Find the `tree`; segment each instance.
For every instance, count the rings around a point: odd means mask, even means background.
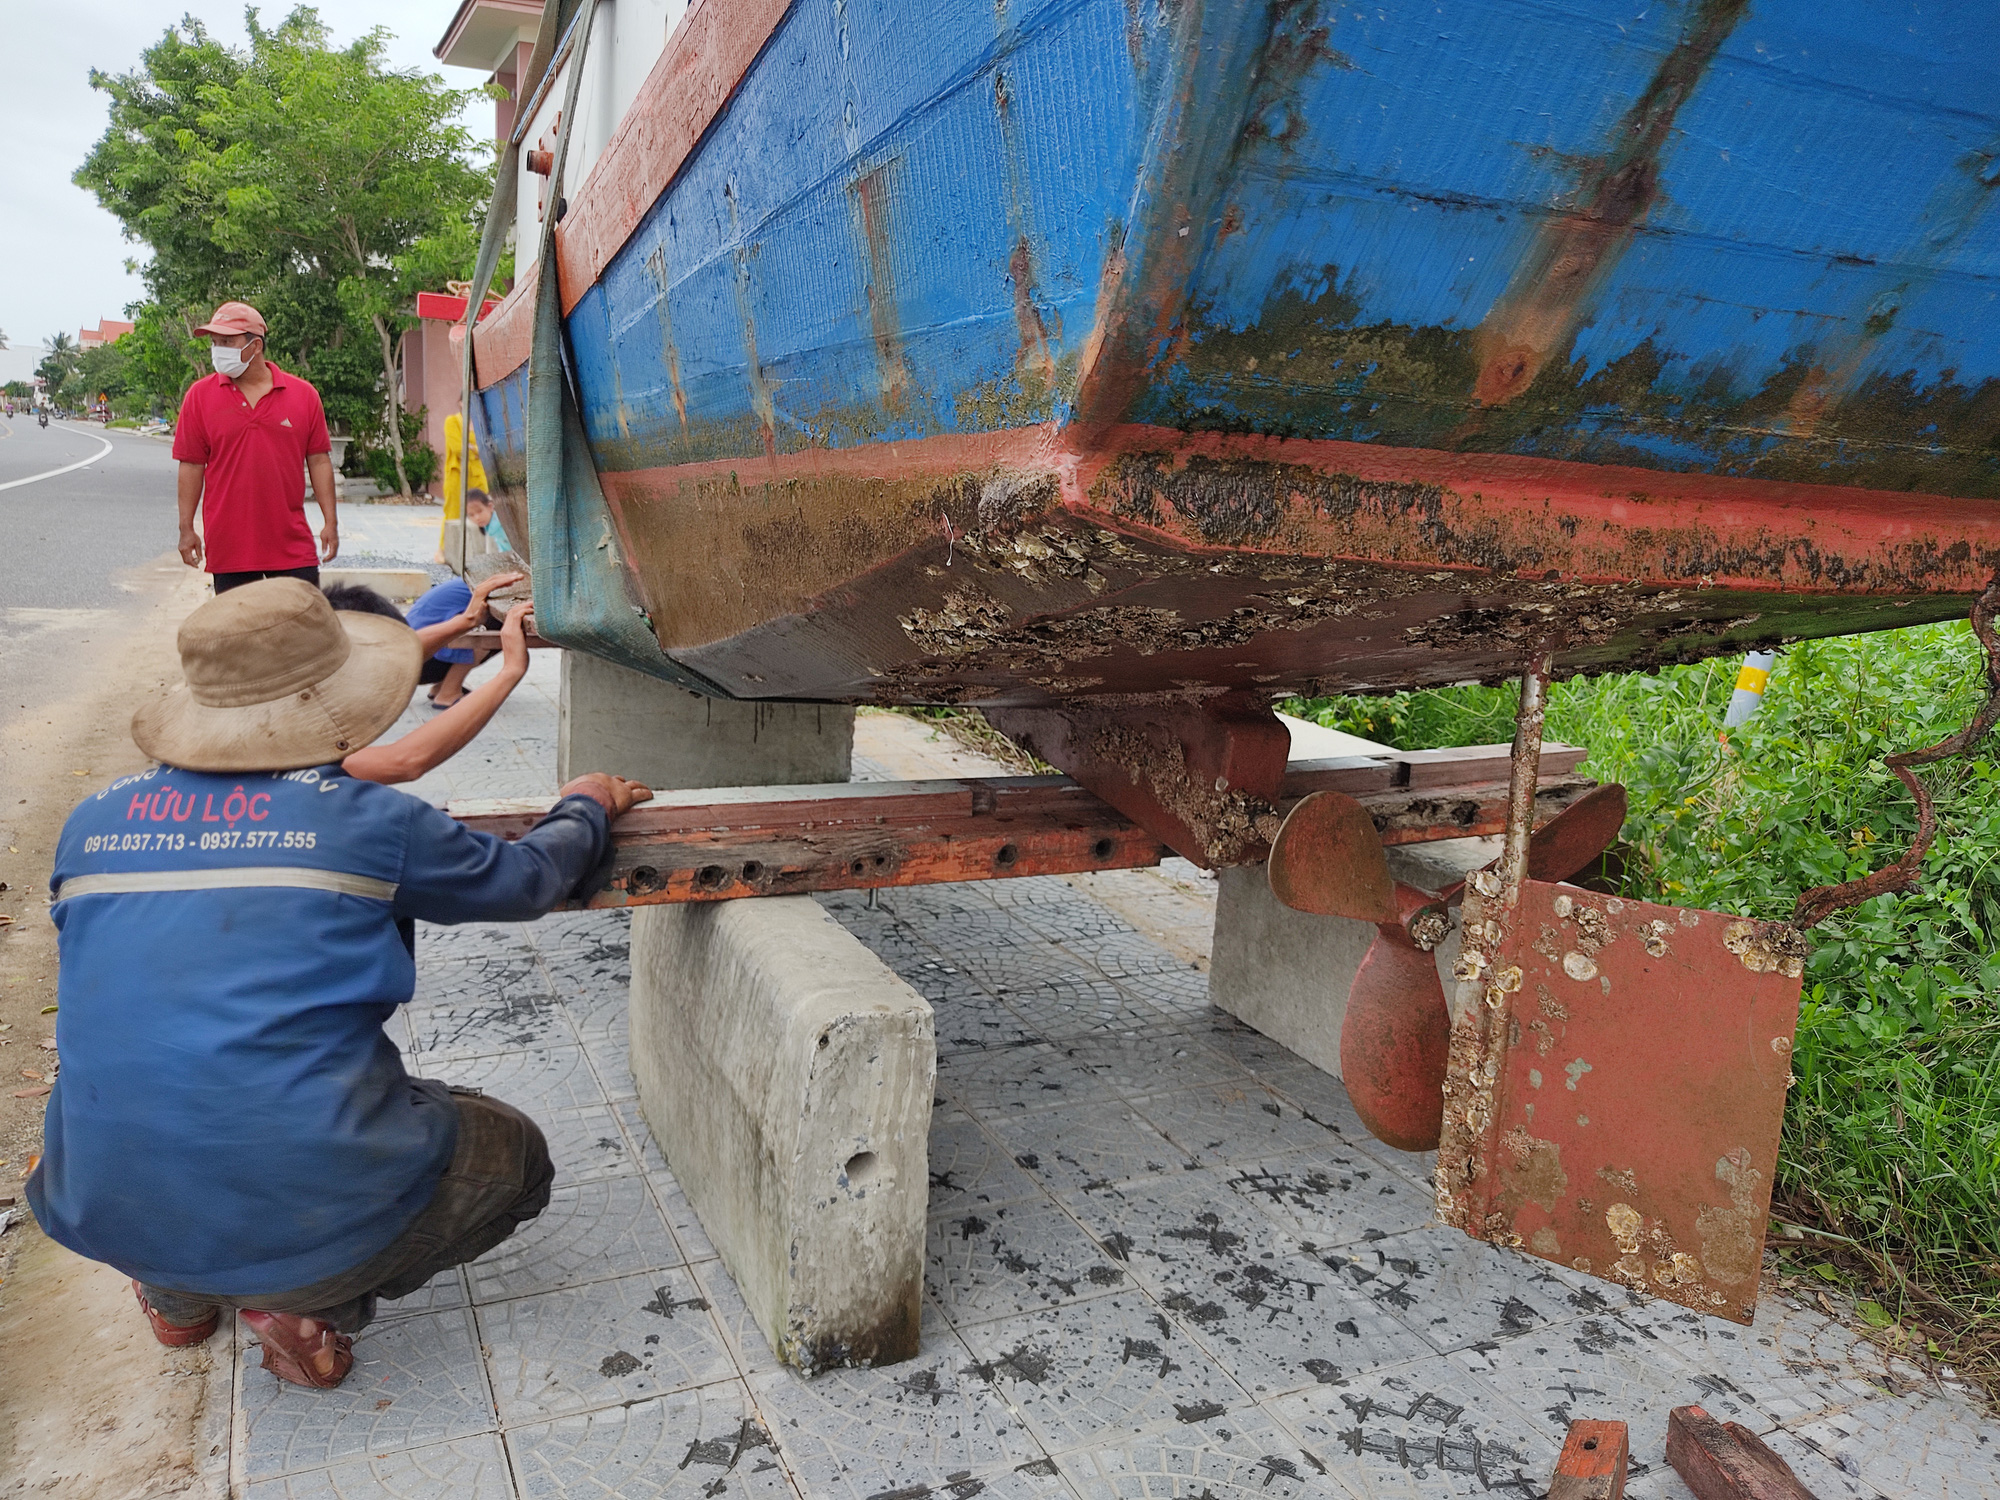
[[[70,405],[65,389],[73,379],[80,363],[82,352],[67,332],[57,332],[43,342],[44,356],[37,366],[36,375],[45,381],[49,398],[60,405]]]
[[[274,331],[269,346],[320,385],[331,415],[359,424],[368,406],[394,457],[399,487],[409,493],[395,368],[413,294],[445,265],[464,276],[472,264],[493,175],[457,117],[476,91],[450,91],[434,76],[385,67],[382,29],[337,48],[315,10],[301,6],[271,29],[249,11],[249,49],[227,49],[189,17],[144,54],[140,70],[116,77],[94,73],[93,84],[111,96],[111,126],[76,176],[154,254],[144,270],[157,314],[140,309],[138,366],[150,383],[169,380],[193,364],[190,328],[217,302],[234,296],[256,302]],[[365,364],[356,340],[373,349]]]

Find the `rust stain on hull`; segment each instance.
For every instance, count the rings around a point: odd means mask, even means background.
[[[1681,38],[1618,127],[1606,156],[1580,188],[1578,205],[1547,223],[1503,296],[1478,330],[1474,342],[1480,365],[1473,395],[1484,406],[1501,406],[1525,393],[1550,357],[1566,346],[1593,291],[1622,253],[1659,192],[1659,157],[1677,116],[1724,41],[1749,8],[1749,0],[1702,0]]]
[[[859,178],[852,189],[858,219],[866,247],[868,267],[867,300],[884,406],[892,413],[902,411],[910,378],[902,355],[900,321],[897,308],[894,242],[890,226],[891,164],[883,164]]]
[[[688,431],[688,406],[681,373],[679,352],[673,335],[669,296],[669,275],[663,246],[656,246],[647,259],[647,265],[655,280],[659,293],[654,309],[659,323],[664,366],[668,376],[673,403],[683,435]]]

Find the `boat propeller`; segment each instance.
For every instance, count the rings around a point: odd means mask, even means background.
[[[1351,982],[1341,1037],[1341,1076],[1363,1125],[1385,1143],[1407,1152],[1435,1149],[1439,1140],[1451,1018],[1433,951],[1451,930],[1450,908],[1462,891],[1463,881],[1434,895],[1393,879],[1381,840],[1366,809],[1345,794],[1323,790],[1294,805],[1273,842],[1266,869],[1274,896],[1295,910],[1375,923],[1378,932]],[[1534,880],[1559,883],[1589,866],[1616,838],[1626,815],[1626,789],[1615,783],[1595,787],[1532,832],[1526,872]]]

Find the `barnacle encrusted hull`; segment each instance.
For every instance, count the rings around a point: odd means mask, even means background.
[[[605,514],[564,534],[595,537],[669,658],[718,691],[741,697],[1029,705],[1095,695],[1381,689],[1502,676],[1559,626],[1558,672],[1605,669],[1961,615],[2000,563],[2000,239],[1989,207],[2000,173],[2000,10],[1956,0],[1917,16],[1799,0],[1692,0],[1604,18],[1497,0],[1442,28],[1425,13],[1227,0],[1062,0],[830,7],[769,0],[705,0],[693,10],[556,233],[573,380]],[[476,419],[512,534],[535,544],[524,495],[530,278],[478,331]]]

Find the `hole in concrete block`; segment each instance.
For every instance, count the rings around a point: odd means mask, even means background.
[[[1002,866],[1011,866],[1016,860],[1018,856],[1018,849],[1014,844],[1010,843],[1001,847],[995,855],[996,863]]]
[[[819,1050],[825,1050],[830,1044],[830,1032],[828,1033],[822,1033],[818,1040],[817,1046]]]
[[[1108,838],[1100,838],[1092,845],[1092,857],[1098,860],[1108,859],[1113,853],[1113,841]]]
[[[849,1189],[865,1188],[872,1182],[879,1170],[879,1159],[875,1152],[865,1151],[852,1156],[846,1163],[842,1173]]]
[[[648,866],[640,866],[632,870],[627,881],[627,889],[634,894],[648,894],[661,889],[664,884],[656,868]]]
[[[745,863],[741,868],[740,877],[746,883],[754,883],[760,879],[764,872],[764,868],[760,862],[752,860]]]
[[[851,869],[852,874],[859,875],[865,874],[867,869],[867,863],[865,859],[857,859],[852,862]]]
[[[724,867],[717,865],[703,866],[696,872],[695,883],[698,889],[711,891],[721,889],[728,881],[728,873]]]

